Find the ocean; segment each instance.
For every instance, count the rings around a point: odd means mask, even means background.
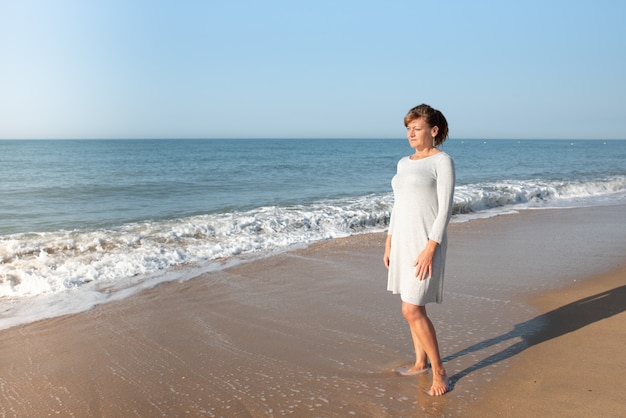
[[[255,257],[262,257],[325,239],[386,230],[393,201],[390,183],[400,157],[413,153],[405,139],[244,139],[168,140],[0,140],[0,329],[59,315],[83,311],[101,303],[122,299],[137,291],[170,280],[183,280]],[[442,147],[455,161],[457,179],[453,222],[463,222],[521,210],[621,204],[626,203],[626,140],[449,140]]]

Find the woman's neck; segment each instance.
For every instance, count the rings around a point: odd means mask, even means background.
[[[415,148],[415,152],[414,154],[409,157],[414,160],[428,157],[440,152],[441,151],[434,147],[424,147],[422,148]]]

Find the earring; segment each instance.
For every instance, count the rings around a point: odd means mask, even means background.
[[[432,137],[433,141],[433,149],[436,145],[436,137],[434,136]]]

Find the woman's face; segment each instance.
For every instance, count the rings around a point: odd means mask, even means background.
[[[437,135],[438,127],[431,127],[421,118],[417,118],[408,123],[407,128],[407,136],[410,146],[413,148],[428,146],[433,147],[433,137]]]

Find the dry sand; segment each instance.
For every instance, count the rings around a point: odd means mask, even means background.
[[[626,382],[626,357],[624,353],[626,345],[626,268],[615,272],[595,277],[571,287],[550,292],[534,298],[533,302],[539,306],[547,326],[538,333],[529,338],[530,347],[512,359],[510,369],[496,384],[486,388],[484,395],[474,408],[479,411],[488,406],[492,416],[515,417],[626,417],[626,400],[623,395]]]
[[[369,416],[373,417],[438,416],[623,416],[626,409],[619,390],[624,387],[626,310],[626,212],[622,206],[565,210],[531,211],[451,226],[444,304],[428,306],[440,338],[444,360],[455,385],[451,393],[437,399],[426,395],[431,376],[401,377],[392,370],[412,359],[410,336],[399,311],[399,297],[386,293],[386,272],[382,264],[383,234],[371,234],[335,240],[207,274],[185,282],[164,284],[122,301],[99,306],[87,312],[37,322],[0,332],[0,416],[198,416],[259,417],[288,415],[302,417]]]

